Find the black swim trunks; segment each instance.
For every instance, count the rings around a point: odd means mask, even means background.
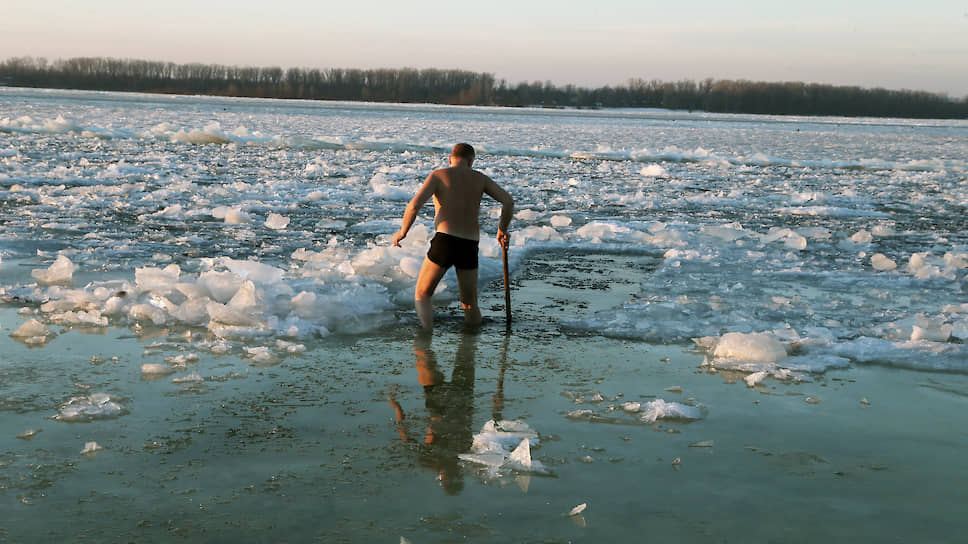
[[[479,241],[466,239],[439,232],[433,237],[427,256],[434,263],[444,268],[454,267],[458,269],[478,269],[478,257]]]

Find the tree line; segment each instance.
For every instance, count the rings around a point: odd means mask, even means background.
[[[181,64],[147,60],[88,57],[48,61],[42,58],[20,57],[0,62],[0,84],[16,86],[297,99],[382,101],[474,105],[531,106],[587,108],[644,107],[734,113],[935,118],[968,118],[968,96],[958,99],[931,92],[791,82],[761,82],[742,80],[715,80],[666,82],[659,80],[631,79],[624,85],[585,88],[573,85],[557,86],[549,82],[524,82],[513,85],[490,74],[452,69],[320,69],[228,66],[215,64]]]
[[[83,57],[50,62],[42,58],[10,58],[0,65],[0,83],[12,86],[41,87],[114,91],[298,99],[424,102],[468,105],[492,103],[491,91],[494,86],[494,77],[490,74],[460,70],[418,69],[312,69],[268,67],[247,67],[192,63],[188,64],[144,60]]]

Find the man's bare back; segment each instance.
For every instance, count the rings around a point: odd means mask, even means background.
[[[478,240],[480,231],[479,217],[482,195],[486,193],[497,199],[498,192],[503,192],[489,177],[467,166],[455,166],[434,171],[427,179],[433,188],[433,197],[435,209],[435,230],[465,239]]]

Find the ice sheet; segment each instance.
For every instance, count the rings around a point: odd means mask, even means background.
[[[556,317],[567,332],[686,344],[691,338],[792,328],[805,337],[823,328],[832,347],[855,339],[963,341],[966,313],[945,314],[941,308],[963,296],[968,263],[968,242],[958,221],[968,200],[964,179],[968,157],[955,145],[968,129],[959,121],[838,120],[627,111],[603,112],[450,109],[422,106],[269,103],[239,99],[120,97],[107,104],[99,94],[4,89],[0,95],[0,128],[6,139],[0,151],[0,204],[9,210],[1,262],[17,262],[0,284],[3,300],[42,309],[37,318],[47,326],[84,327],[199,328],[231,340],[323,336],[376,330],[411,310],[413,284],[432,232],[429,205],[400,249],[389,243],[406,203],[430,170],[444,165],[452,142],[470,140],[479,148],[476,166],[507,187],[517,200],[509,264],[513,275],[528,267],[530,253],[556,247],[611,252],[651,252],[664,258],[657,271],[641,278],[641,291],[621,305],[586,316],[571,308]],[[493,239],[499,207],[489,200],[482,207],[481,284],[502,277],[501,251]],[[448,275],[437,292],[440,304],[456,300],[455,279]],[[918,324],[919,314],[940,320],[935,327]],[[26,115],[23,102],[38,102]],[[59,98],[80,107],[61,108]]]

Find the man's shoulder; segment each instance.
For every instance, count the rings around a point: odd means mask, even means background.
[[[441,179],[447,179],[451,178],[455,176],[456,171],[454,167],[443,167],[435,170],[431,172],[430,177]]]
[[[490,177],[480,171],[475,169],[471,169],[471,175],[477,178],[484,180],[490,180]]]
[[[478,170],[468,168],[464,168],[459,166],[447,167],[434,170],[429,176],[444,179],[475,178],[483,180],[489,180],[490,178],[485,174]]]

